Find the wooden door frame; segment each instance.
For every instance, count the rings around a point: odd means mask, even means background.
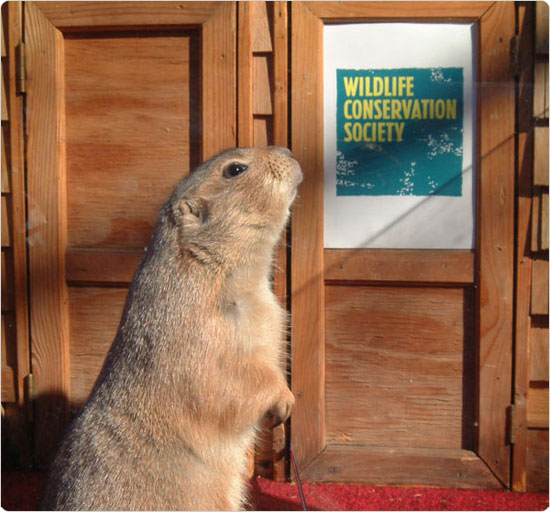
[[[70,389],[67,272],[67,246],[64,87],[64,33],[99,30],[122,30],[195,28],[201,30],[201,75],[202,155],[203,159],[236,144],[236,4],[231,2],[25,2],[25,15],[27,94],[27,148],[29,247],[30,315],[32,370],[35,380],[35,454],[39,463],[46,463],[65,428],[69,416],[68,401]]]
[[[292,419],[292,442],[299,464],[306,476],[314,480],[331,480],[330,471],[315,471],[320,466],[330,469],[331,454],[325,450],[324,362],[325,358],[324,322],[324,281],[327,273],[323,241],[323,26],[328,23],[397,21],[464,22],[476,23],[478,28],[477,109],[476,181],[477,199],[476,252],[453,253],[460,261],[454,268],[465,267],[468,272],[453,272],[451,282],[458,283],[467,278],[477,289],[478,401],[477,455],[458,450],[441,468],[452,464],[473,475],[470,486],[508,486],[510,481],[510,446],[507,439],[507,412],[512,400],[512,359],[514,224],[514,79],[510,64],[510,43],[514,35],[514,4],[510,2],[311,2],[294,1],[292,5],[291,124],[292,150],[302,166],[305,178],[293,213],[291,274],[292,306],[292,388],[297,400]],[[379,250],[360,254],[359,260],[370,254],[376,265],[402,272],[404,267],[395,266],[395,252]],[[422,276],[429,281],[429,270],[422,266],[423,251],[408,250],[404,261],[410,270],[426,269]],[[378,459],[406,465],[408,456],[383,453]],[[361,478],[350,454],[350,479],[357,481]],[[441,252],[438,263],[443,268],[449,253]],[[344,255],[331,252],[331,259],[341,259]]]

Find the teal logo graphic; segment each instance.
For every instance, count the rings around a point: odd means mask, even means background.
[[[337,69],[337,196],[344,196],[428,196],[462,196],[463,115],[463,68],[412,68],[407,69],[381,69],[361,70]]]

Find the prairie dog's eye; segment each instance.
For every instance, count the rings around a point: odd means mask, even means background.
[[[226,178],[233,178],[240,175],[245,172],[248,168],[248,166],[244,164],[238,163],[231,163],[224,169],[223,176]]]

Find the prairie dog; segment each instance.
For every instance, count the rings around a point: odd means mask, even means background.
[[[284,227],[302,175],[299,166],[285,147],[231,149],[205,162],[179,184],[161,209],[150,243],[130,287],[118,332],[88,401],[71,426],[52,465],[41,508],[59,510],[237,510],[243,508],[246,497],[246,459],[261,417],[269,411],[281,422],[287,419],[295,401],[280,367],[286,327],[286,315],[270,289],[269,279],[274,247]]]

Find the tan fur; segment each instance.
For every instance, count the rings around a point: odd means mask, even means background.
[[[288,218],[289,209],[302,176],[298,164],[286,149],[272,147],[264,149],[232,149],[208,161],[180,183],[162,209],[145,256],[132,282],[118,333],[88,402],[72,425],[52,467],[42,505],[43,509],[88,510],[235,510],[244,507],[246,460],[260,419],[269,411],[280,421],[288,419],[294,400],[280,366],[287,317],[269,287],[273,249]],[[227,178],[223,172],[233,163],[246,164],[248,169],[237,177]]]

